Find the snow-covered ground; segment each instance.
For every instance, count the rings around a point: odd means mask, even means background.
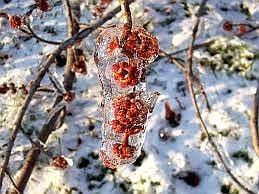
[[[88,54],[88,75],[78,75],[74,87],[76,98],[69,106],[69,114],[61,128],[52,133],[46,145],[48,154],[53,157],[61,154],[73,162],[69,168],[62,170],[52,166],[50,157],[42,154],[34,170],[24,194],[63,194],[67,193],[102,194],[112,193],[117,194],[125,193],[144,194],[218,194],[222,193],[235,194],[245,193],[235,185],[218,161],[209,143],[202,133],[195,115],[188,92],[184,86],[185,76],[176,65],[170,63],[166,58],[162,58],[149,65],[148,78],[148,87],[150,91],[159,91],[161,94],[147,126],[148,131],[140,158],[134,164],[120,167],[115,171],[105,168],[98,158],[98,152],[101,142],[101,119],[99,111],[99,107],[102,97],[96,68],[92,55],[96,38],[98,30],[84,40],[83,45]],[[252,102],[252,97],[256,89],[256,81],[243,75],[226,71],[214,71],[208,66],[199,66],[200,60],[219,62],[221,55],[211,56],[205,47],[194,52],[195,65],[199,67],[200,75],[213,110],[208,112],[200,95],[199,100],[203,116],[215,141],[223,154],[226,162],[232,168],[235,175],[246,185],[259,193],[259,161],[252,147],[249,126],[249,119]],[[134,21],[145,25],[149,31],[158,37],[161,49],[169,52],[173,52],[188,46],[196,12],[200,1],[196,0],[139,0],[131,5]],[[224,20],[230,20],[236,23],[250,23],[254,25],[259,25],[259,0],[208,0],[206,12],[202,19],[201,27],[198,33],[197,43],[219,37],[227,37],[222,44],[229,44],[230,39],[234,44],[241,45],[245,44],[245,51],[253,54],[253,60],[246,62],[253,67],[247,74],[259,78],[259,63],[258,59],[259,49],[258,31],[233,40],[231,32],[225,32],[222,28]],[[34,38],[24,41],[24,35],[20,32],[10,29],[4,20],[0,19],[0,53],[7,53],[10,57],[6,60],[0,59],[0,83],[13,81],[17,86],[28,82],[33,79],[42,56],[54,50],[55,46],[37,42]],[[66,19],[62,6],[58,6],[48,13],[33,12],[33,29],[44,38],[57,41],[64,40],[66,36]],[[8,94],[0,96],[0,156],[2,162],[11,127],[18,108],[23,102],[22,94],[12,95]],[[37,134],[46,117],[54,96],[50,94],[37,94],[34,99],[23,123],[24,131],[31,131],[33,137]],[[13,176],[17,173],[31,145],[27,138],[19,132],[12,155],[9,168]],[[0,12],[4,11],[13,14],[24,14],[33,1],[13,0],[7,4],[0,0]],[[180,126],[172,128],[165,119],[164,104],[167,100],[181,116]],[[86,23],[91,21],[91,11],[93,1],[82,1],[82,14],[81,21]],[[51,69],[59,79],[63,79],[63,68],[53,65]],[[240,54],[234,61],[235,65],[240,66],[244,56]],[[3,194],[11,183],[5,177]],[[119,22],[120,14],[105,25]],[[181,109],[177,100],[186,108]],[[48,77],[42,83],[49,84]],[[178,56],[184,58],[185,52]]]

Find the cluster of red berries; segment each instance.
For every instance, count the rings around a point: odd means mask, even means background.
[[[118,158],[123,159],[129,159],[133,157],[136,151],[136,147],[129,145],[125,144],[121,144],[117,143],[112,145],[112,151]]]
[[[245,24],[233,24],[232,21],[228,20],[224,22],[223,25],[223,29],[226,31],[231,31],[235,28],[233,27],[237,27],[238,32],[242,34],[247,32],[248,29],[246,28],[249,27]]]
[[[36,5],[38,9],[44,12],[45,12],[49,11],[50,7],[50,6],[47,0],[35,0]]]
[[[23,22],[23,18],[22,17],[17,15],[12,15],[14,16],[9,16],[9,23],[11,28],[14,29],[18,29],[22,26]]]
[[[75,59],[75,63],[72,65],[72,69],[70,69],[74,72],[82,74],[87,74],[86,59],[85,55],[82,49],[74,49],[75,55],[74,54]]]
[[[140,132],[144,130],[144,125],[147,119],[148,112],[148,108],[146,107],[145,103],[140,100],[135,93],[128,94],[122,95],[114,99],[112,105],[114,109],[114,119],[111,121],[112,129],[115,133],[123,134],[123,140],[119,143],[112,143],[111,148],[112,153],[118,161],[124,160],[128,160],[133,159],[137,152],[137,147],[129,145],[129,137]],[[104,159],[105,162],[105,158]]]
[[[96,64],[106,60],[110,61],[112,68],[112,77],[116,84],[123,88],[136,86],[140,81],[145,68],[147,64],[152,62],[157,56],[159,51],[158,39],[148,32],[142,27],[136,26],[130,27],[126,24],[124,25],[120,25],[108,28],[101,33],[98,38],[94,55],[94,57]],[[113,64],[114,58],[120,58],[124,58],[118,62],[114,63]]]
[[[111,123],[113,127],[113,130],[117,133],[123,133],[127,136],[138,133],[140,131],[144,129],[143,125],[145,124],[147,117],[148,112],[148,108],[146,106],[141,100],[137,98],[136,94],[132,93],[129,94],[123,95],[122,95],[114,99],[112,105],[114,109],[114,119]]]
[[[142,27],[135,27],[132,31],[127,24],[123,28],[123,34],[121,42],[122,42],[122,53],[126,54],[127,56],[131,58],[136,56],[138,58],[142,60],[146,63],[150,63],[151,62],[155,59],[158,54],[159,50],[159,47],[157,38],[152,35]]]
[[[62,156],[57,156],[53,158],[52,161],[52,166],[54,166],[58,168],[63,169],[63,170],[69,167],[69,165],[66,159]]]
[[[138,84],[140,77],[140,70],[138,69],[138,65],[134,65],[133,63],[135,62],[130,62],[130,64],[124,61],[120,62],[119,62],[112,65],[112,75],[114,79],[119,85],[122,88],[130,86],[134,86]]]
[[[20,86],[19,87],[15,86],[16,85],[12,82],[8,83],[9,84],[5,83],[4,83],[0,85],[0,94],[6,94],[9,90],[11,93],[12,94],[16,94],[19,89],[23,95],[27,95],[28,93],[28,91],[25,85],[23,84]]]
[[[96,17],[100,17],[104,14],[103,13],[108,6],[109,6],[112,1],[113,0],[100,0],[99,2],[95,7],[93,11],[93,15]]]

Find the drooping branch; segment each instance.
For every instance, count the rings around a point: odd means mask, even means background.
[[[22,167],[19,172],[19,174],[16,181],[16,189],[12,188],[11,189],[8,193],[9,194],[16,194],[23,193],[24,190],[30,177],[36,162],[41,151],[42,150],[37,147],[32,147],[32,148],[27,154],[26,158]],[[47,140],[50,134],[57,128],[58,124],[57,122],[61,119],[60,118],[65,116],[66,106],[64,105],[60,105],[55,108],[45,123],[40,131],[40,133],[38,136],[39,141],[45,143],[46,143]],[[19,193],[17,191],[18,189]]]
[[[201,127],[201,128],[206,135],[210,144],[214,150],[218,159],[219,159],[227,173],[237,185],[245,191],[250,194],[255,194],[258,192],[255,192],[248,188],[247,186],[240,182],[232,172],[224,160],[216,144],[212,138],[204,121],[199,108],[194,89],[193,81],[192,80],[193,72],[192,68],[193,64],[192,57],[193,59],[193,47],[196,37],[200,21],[200,17],[205,5],[207,1],[208,0],[203,0],[200,6],[194,28],[193,29],[192,37],[190,43],[188,53],[188,65],[187,69],[186,78],[193,105],[196,113],[196,115],[200,123]]]
[[[28,30],[29,30],[29,32],[26,30],[22,28],[20,30],[25,33],[29,35],[30,35],[38,40],[38,41],[43,42],[48,44],[59,45],[63,42],[60,42],[48,40],[45,39],[36,34],[31,27],[30,24],[28,24],[26,25]]]
[[[12,128],[12,132],[8,142],[8,146],[6,151],[4,161],[2,165],[0,176],[0,190],[1,192],[2,182],[4,177],[5,171],[7,168],[9,161],[13,145],[16,138],[18,132],[21,127],[21,124],[26,111],[31,101],[33,96],[37,89],[40,85],[40,83],[44,76],[48,68],[51,64],[52,63],[46,64],[44,66],[44,62],[48,60],[51,56],[47,56],[42,60],[41,65],[37,74],[36,78],[32,84],[28,93],[28,94],[25,99],[24,103],[20,109],[19,109],[17,114]]]
[[[257,89],[255,94],[253,98],[253,106],[251,112],[250,125],[251,137],[253,146],[256,153],[259,158],[259,134],[258,123],[259,105],[259,82],[257,88]]]
[[[9,162],[12,149],[14,145],[14,142],[18,133],[19,129],[21,128],[21,124],[26,111],[31,101],[33,96],[37,90],[37,89],[40,85],[40,83],[47,71],[51,64],[54,63],[56,56],[60,55],[61,52],[70,46],[71,46],[84,38],[85,38],[99,27],[112,18],[118,13],[122,10],[121,9],[119,5],[118,7],[107,13],[103,17],[98,20],[94,22],[93,22],[91,26],[79,32],[59,45],[57,49],[51,54],[47,56],[44,57],[40,64],[38,72],[34,81],[33,81],[28,93],[23,104],[19,109],[16,116],[12,129],[11,135],[9,139],[7,149],[5,153],[5,156],[4,161],[1,167],[0,178],[0,191],[1,193],[2,184],[7,167]],[[129,1],[134,3],[134,0]]]

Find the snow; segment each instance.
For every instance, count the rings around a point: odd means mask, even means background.
[[[176,88],[178,83],[186,80],[181,70],[164,58],[160,59],[149,65],[148,76],[148,91],[160,91],[160,95],[154,111],[147,124],[148,131],[143,148],[145,155],[139,165],[133,164],[121,167],[114,171],[106,169],[96,157],[101,143],[101,118],[99,105],[102,99],[96,66],[93,61],[92,52],[94,48],[95,39],[100,30],[97,30],[82,43],[84,48],[88,53],[88,75],[78,75],[74,87],[76,98],[68,107],[72,115],[66,117],[65,122],[62,127],[53,132],[46,143],[47,153],[52,157],[62,155],[71,161],[71,165],[68,169],[62,170],[51,165],[51,158],[43,153],[37,163],[24,194],[54,194],[58,193],[111,194],[131,193],[138,194],[191,194],[221,194],[221,185],[231,185],[232,194],[236,188],[240,194],[244,193],[229,177],[215,156],[214,152],[207,140],[202,138],[202,134],[187,90],[185,95]],[[198,96],[203,116],[213,137],[226,161],[238,178],[250,188],[259,192],[259,161],[253,149],[250,136],[249,125],[250,110],[252,105],[252,97],[256,89],[256,81],[248,79],[242,75],[220,71],[213,72],[209,67],[199,67],[200,75],[212,107],[212,112],[207,112],[202,96]],[[149,23],[146,28],[158,37],[161,48],[169,52],[188,47],[195,16],[187,17],[184,8],[183,2],[187,2],[191,14],[197,12],[199,0],[182,1],[158,0],[138,0],[131,6],[134,22],[145,24]],[[12,81],[17,85],[27,83],[35,77],[35,73],[43,55],[52,52],[56,46],[39,43],[33,38],[26,41],[21,40],[22,33],[11,29],[1,19],[0,30],[0,52],[8,53],[9,57],[0,68],[0,83]],[[257,0],[237,0],[233,1],[223,0],[217,1],[209,0],[207,6],[208,10],[201,20],[201,27],[198,33],[197,43],[219,37],[231,37],[233,34],[224,31],[221,26],[226,19],[237,23],[248,22],[254,25],[259,23],[259,4]],[[33,27],[38,34],[44,38],[56,41],[64,40],[66,36],[66,19],[61,5],[48,13],[43,13],[36,11],[33,15]],[[23,97],[19,93],[15,95],[8,94],[0,96],[0,154],[1,158],[5,151],[11,126],[18,108],[23,103]],[[55,95],[42,93],[36,95],[26,116],[23,126],[25,130],[32,130],[34,138],[39,131],[47,115],[46,110],[50,108]],[[19,132],[13,151],[9,167],[14,178],[18,172],[31,145],[27,138]],[[32,1],[13,0],[7,4],[0,0],[0,12],[5,11],[9,13],[25,13]],[[181,113],[182,118],[179,126],[172,128],[164,118],[164,101],[168,101],[174,110]],[[258,31],[234,40],[238,43],[243,42],[248,45],[252,52],[258,54],[259,44]],[[194,171],[200,177],[201,181],[197,187],[188,186],[179,176],[185,171]],[[93,19],[88,9],[94,1],[85,1],[81,6],[83,11],[81,21],[88,22]],[[212,59],[204,48],[194,52],[195,67],[200,59],[205,58]],[[245,151],[252,160],[251,164],[244,160],[232,157],[234,152]],[[56,72],[59,80],[63,79],[63,68],[52,65],[51,71]],[[159,139],[159,132],[162,128],[172,136],[167,140]],[[253,62],[252,70],[255,76],[259,75],[259,63],[258,59]],[[251,16],[245,15],[240,8],[241,2],[250,9]],[[81,158],[87,159],[90,163],[81,168],[78,163]],[[110,21],[106,25],[120,22],[120,14]],[[47,26],[53,27],[56,33],[52,34],[44,31]],[[3,192],[12,184],[5,178]],[[184,111],[179,107],[176,98],[185,106]],[[43,79],[43,85],[50,85],[47,77]],[[172,11],[168,14],[163,9],[168,6]],[[89,130],[90,124],[94,124],[94,130]],[[223,12],[222,7],[229,9]],[[30,115],[34,115],[34,119],[30,119]],[[178,56],[184,57],[184,53]]]

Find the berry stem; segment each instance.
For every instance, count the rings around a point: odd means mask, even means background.
[[[131,30],[132,26],[132,18],[130,9],[129,5],[129,1],[127,0],[119,0],[121,6],[121,10],[124,12],[126,20],[126,25],[127,23]]]

